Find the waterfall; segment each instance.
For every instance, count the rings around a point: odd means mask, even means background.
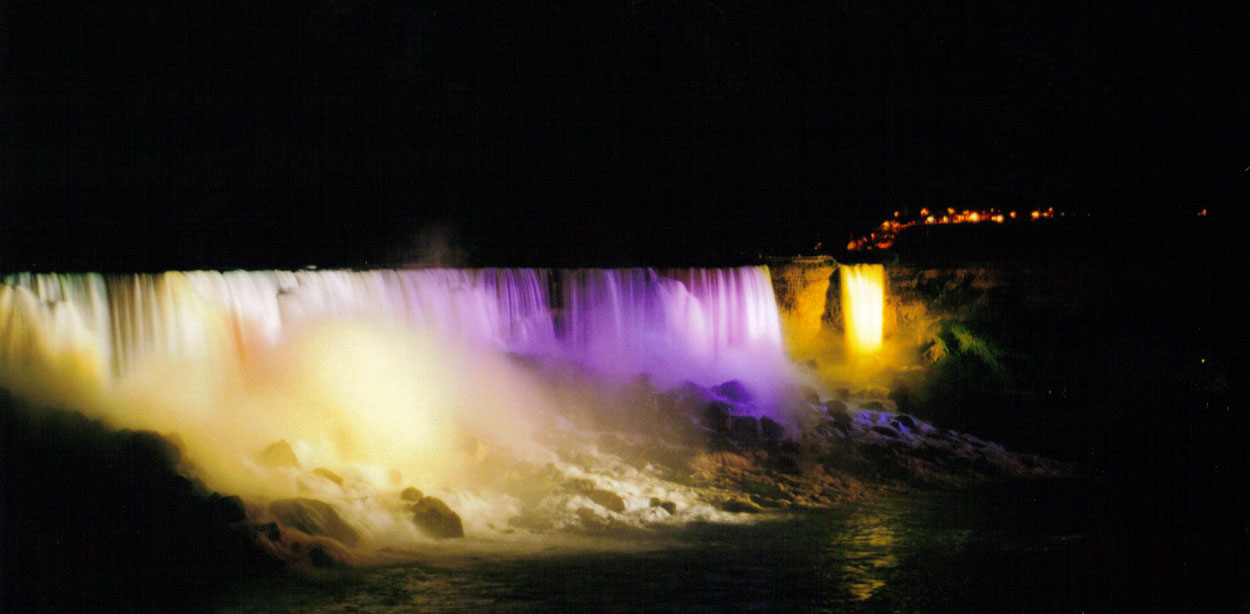
[[[879,264],[856,264],[852,265],[840,265],[841,294],[847,343],[854,352],[861,353],[870,353],[881,349],[883,334],[884,294],[884,266]]]
[[[555,271],[536,269],[433,269],[353,271],[204,271],[112,276],[93,274],[16,274],[5,277],[0,288],[0,364],[71,355],[114,377],[123,377],[141,363],[176,358],[213,356],[242,357],[280,343],[305,324],[334,319],[382,320],[420,330],[458,345],[491,348],[504,352],[569,359],[606,375],[627,376],[645,372],[665,381],[695,380],[706,385],[733,378],[759,381],[776,375],[785,363],[779,317],[767,268],[761,267],[717,269],[590,269]]]

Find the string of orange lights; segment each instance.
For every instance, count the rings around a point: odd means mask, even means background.
[[[897,232],[905,228],[918,225],[971,224],[989,222],[1001,224],[1010,221],[1031,221],[1054,218],[1056,214],[1054,207],[1029,211],[1027,217],[1021,215],[1016,211],[1003,212],[997,209],[979,210],[956,210],[948,207],[944,212],[932,212],[926,208],[920,209],[918,218],[903,220],[899,211],[894,211],[891,219],[885,221],[866,236],[850,241],[847,246],[847,251],[864,251],[888,249],[893,246]]]

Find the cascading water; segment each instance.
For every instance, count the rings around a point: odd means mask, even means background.
[[[853,352],[863,354],[875,352],[882,347],[883,337],[884,293],[884,266],[879,264],[844,264],[839,267],[840,272],[842,308],[845,322],[846,340]]]
[[[558,271],[561,292],[557,306],[549,302],[550,272],[535,269],[211,272],[205,271],[107,277],[98,275],[22,274],[7,276],[1,289],[0,361],[19,360],[30,353],[34,335],[54,354],[65,351],[86,352],[99,366],[121,377],[140,362],[221,353],[249,354],[277,343],[306,324],[332,319],[385,320],[438,336],[452,343],[495,348],[504,352],[568,358],[609,376],[648,373],[671,382],[687,378],[706,385],[741,377],[764,385],[784,368],[780,322],[766,268],[659,270],[649,269]]]
[[[562,341],[568,356],[610,375],[649,373],[671,385],[687,379],[706,384],[738,378],[764,388],[781,373],[784,363],[779,316],[768,275],[765,269],[746,268],[738,269],[696,269],[660,272],[650,269],[565,271],[563,275]]]
[[[663,390],[690,380],[704,387],[738,378],[757,394],[741,411],[768,414],[767,389],[788,377],[778,314],[767,268],[626,270],[444,269],[356,271],[174,272],[138,275],[14,274],[0,283],[0,387],[37,402],[78,410],[111,426],[173,434],[210,488],[258,502],[257,522],[269,520],[264,502],[298,496],[325,501],[373,545],[403,544],[419,538],[406,503],[394,503],[406,483],[435,490],[461,513],[471,531],[491,533],[517,515],[516,484],[485,499],[476,488],[492,489],[518,469],[557,465],[577,476],[585,467],[560,463],[568,449],[586,450],[585,435],[567,416],[619,410],[623,420],[657,420],[655,411],[616,400],[616,386],[600,386],[602,378],[619,382],[645,372]],[[594,479],[629,497],[634,521],[662,520],[647,502],[654,497],[682,502],[685,517],[708,519],[723,513],[692,492],[642,472],[623,478],[604,469]],[[580,522],[567,492],[557,489],[526,505],[560,522]],[[299,460],[298,466],[270,466],[257,453],[282,440]],[[314,466],[343,475],[341,484],[318,479]],[[508,355],[540,357],[539,361],[512,361]],[[546,378],[548,374],[568,371],[573,377]]]

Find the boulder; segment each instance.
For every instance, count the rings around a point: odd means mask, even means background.
[[[262,464],[271,467],[288,467],[299,468],[300,466],[298,458],[289,443],[285,440],[280,440],[264,448],[258,455],[257,459]]]
[[[413,523],[427,536],[437,539],[460,538],[464,537],[463,525],[460,517],[438,498],[428,496],[421,499],[413,508]]]
[[[339,516],[332,506],[319,500],[303,498],[272,501],[269,506],[269,511],[276,521],[310,535],[329,537],[347,546],[354,546],[360,542],[360,535]]]
[[[658,498],[652,497],[650,500],[650,507],[658,507],[666,511],[671,515],[675,515],[676,511],[676,506],[674,502],[666,500],[662,500]]]
[[[611,511],[620,513],[625,511],[625,504],[623,500],[620,496],[613,492],[601,489],[595,489],[587,494],[588,498],[595,503]]]
[[[782,439],[785,434],[785,430],[783,426],[769,417],[765,416],[760,418],[759,422],[763,437],[767,440],[774,441]]]
[[[750,402],[754,400],[753,395],[740,380],[730,380],[712,388],[713,391],[735,402]]]
[[[414,487],[409,486],[402,490],[399,497],[405,501],[418,502],[424,497],[423,492]]]

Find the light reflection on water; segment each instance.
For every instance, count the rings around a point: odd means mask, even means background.
[[[468,557],[455,564],[429,562],[359,570],[316,578],[278,577],[243,586],[222,587],[226,594],[209,607],[228,612],[555,612],[678,612],[773,611],[863,613],[978,611],[1233,611],[1245,601],[1250,539],[1226,526],[1160,533],[1156,524],[1138,523],[1140,500],[1118,498],[1084,484],[1034,483],[951,493],[916,492],[744,525],[692,525],[675,534],[657,535],[648,547],[626,552],[538,553],[532,556]],[[1159,560],[1158,539],[1175,534],[1169,545],[1185,556]],[[1151,584],[1162,570],[1175,574],[1176,582]]]
[[[949,518],[951,510],[916,504],[918,498],[864,502],[747,527],[695,526],[682,538],[651,550],[628,554],[602,554],[485,560],[457,566],[416,565],[364,570],[342,581],[272,585],[234,605],[228,611],[266,611],[279,604],[282,610],[322,612],[343,611],[457,611],[500,612],[565,610],[709,612],[709,604],[732,603],[735,610],[770,609],[787,605],[815,611],[859,611],[858,603],[875,611],[892,611],[902,589],[907,600],[933,588],[916,579],[926,573],[915,568],[917,560],[960,553],[972,532],[957,526],[934,527],[935,518]]]
[[[845,533],[834,535],[827,550],[829,556],[842,562],[840,569],[843,573],[843,584],[855,599],[866,600],[885,584],[889,573],[899,565],[898,545],[899,537],[896,528],[900,520],[898,515],[879,510],[857,510],[848,519]]]

